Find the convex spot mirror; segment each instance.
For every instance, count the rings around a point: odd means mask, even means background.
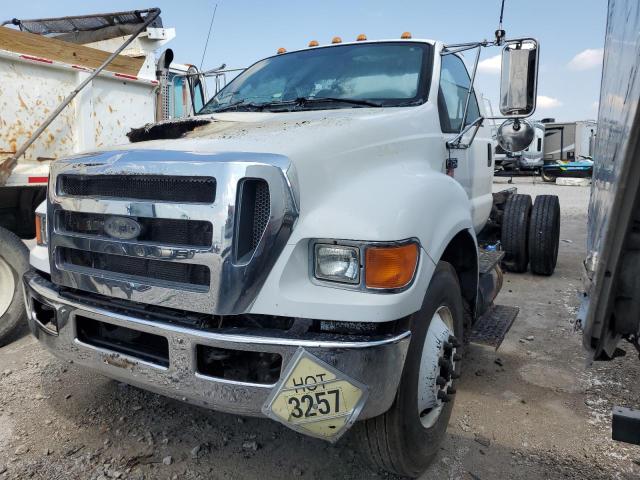
[[[514,119],[509,119],[502,123],[497,132],[496,137],[498,143],[502,149],[508,152],[513,153],[522,151],[528,147],[534,139],[535,133],[534,127],[528,122],[524,120]]]
[[[506,42],[502,52],[500,98],[499,108],[502,115],[514,118],[524,118],[533,114],[536,106],[537,84],[538,65],[539,53],[538,44],[535,39],[517,39]]]

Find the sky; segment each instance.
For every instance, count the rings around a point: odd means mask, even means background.
[[[498,23],[500,0],[341,0],[327,0],[311,2],[276,0],[261,1],[239,0],[185,0],[179,1],[117,0],[49,1],[41,0],[13,3],[1,0],[4,5],[3,14],[9,18],[39,18],[140,9],[155,6],[161,8],[164,26],[176,28],[177,37],[167,46],[174,50],[176,62],[200,65],[213,10],[218,5],[211,36],[204,60],[204,68],[214,68],[225,62],[228,67],[246,67],[260,59],[274,54],[280,46],[290,51],[305,47],[312,38],[327,45],[333,36],[340,36],[344,41],[353,40],[361,33],[365,33],[369,40],[397,38],[405,31],[411,32],[414,38],[426,38],[458,43],[491,39]],[[532,36],[540,41],[540,61],[537,108],[534,118],[552,117],[559,121],[597,119],[607,5],[607,0],[506,0],[503,26],[509,38]],[[483,49],[477,79],[477,90],[489,98],[496,113],[499,87],[499,48]]]

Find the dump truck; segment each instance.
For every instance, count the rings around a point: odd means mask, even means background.
[[[163,27],[158,10],[150,10],[52,19],[24,20],[13,19],[0,25],[0,162],[0,335],[0,345],[12,337],[12,332],[26,321],[20,278],[28,266],[28,251],[21,240],[35,238],[34,211],[45,198],[50,165],[53,160],[83,151],[126,142],[125,134],[133,127],[163,119],[188,116],[201,107],[206,100],[205,82],[195,67],[173,63],[171,49],[156,56],[157,50],[175,37],[175,29]],[[113,54],[126,42],[126,48],[118,55]]]
[[[557,257],[560,211],[557,197],[520,195],[513,189],[492,193],[494,141],[483,106],[477,100],[474,81],[481,49],[502,49],[501,124],[496,137],[506,151],[521,151],[534,140],[534,127],[525,119],[535,111],[539,43],[533,38],[507,39],[500,28],[494,40],[449,45],[404,34],[398,39],[343,42],[337,36],[328,46],[312,41],[307,48],[279,53],[256,62],[233,79],[191,119],[143,126],[129,132],[130,143],[68,157],[52,163],[46,206],[38,212],[39,242],[30,255],[33,268],[23,277],[30,332],[55,355],[114,379],[199,406],[233,414],[266,417],[300,433],[329,441],[353,442],[373,466],[403,475],[418,477],[437,453],[452,412],[466,341],[498,347],[519,309],[494,304],[503,281],[503,270],[552,275]],[[470,74],[461,55],[476,52]]]
[[[613,361],[626,353],[626,349],[640,353],[640,238],[639,234],[640,216],[638,207],[640,200],[640,111],[637,106],[640,95],[640,78],[636,75],[640,45],[640,6],[636,1],[609,1],[598,119],[599,130],[595,142],[593,179],[589,207],[587,241],[587,256],[584,262],[582,302],[578,312],[576,325],[583,329],[583,344],[592,361]],[[612,437],[617,440],[640,445],[640,405],[620,405],[613,408]]]

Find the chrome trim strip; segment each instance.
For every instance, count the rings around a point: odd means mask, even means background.
[[[55,219],[57,211],[64,210],[111,215],[166,219],[205,220],[213,223],[213,238],[211,248],[169,246],[150,242],[88,238],[61,231],[54,222],[48,222],[49,243],[52,280],[57,284],[123,299],[203,313],[227,315],[247,312],[289,238],[298,215],[297,201],[299,197],[295,172],[288,158],[280,155],[236,152],[209,153],[157,150],[129,150],[86,154],[55,161],[51,168],[48,196],[48,216]],[[130,201],[91,197],[71,197],[57,193],[57,177],[61,175],[156,175],[202,177],[214,177],[216,181],[216,199],[212,205],[151,201]],[[210,288],[205,291],[197,285],[190,286],[191,292],[178,291],[131,276],[116,274],[104,270],[78,269],[56,262],[57,247],[67,247],[103,253],[117,252],[121,255],[162,261],[200,264],[208,267],[211,275]],[[234,236],[237,206],[237,188],[242,178],[256,178],[266,181],[270,190],[271,215],[264,233],[250,261],[241,264],[234,260]]]

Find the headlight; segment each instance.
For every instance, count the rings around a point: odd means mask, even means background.
[[[35,224],[36,240],[38,246],[43,246],[47,245],[47,218],[45,214],[36,213],[35,218]]]
[[[314,273],[315,277],[319,279],[343,283],[356,284],[360,283],[360,261],[359,250],[357,247],[336,245],[320,244],[315,245],[314,265],[315,263]]]

